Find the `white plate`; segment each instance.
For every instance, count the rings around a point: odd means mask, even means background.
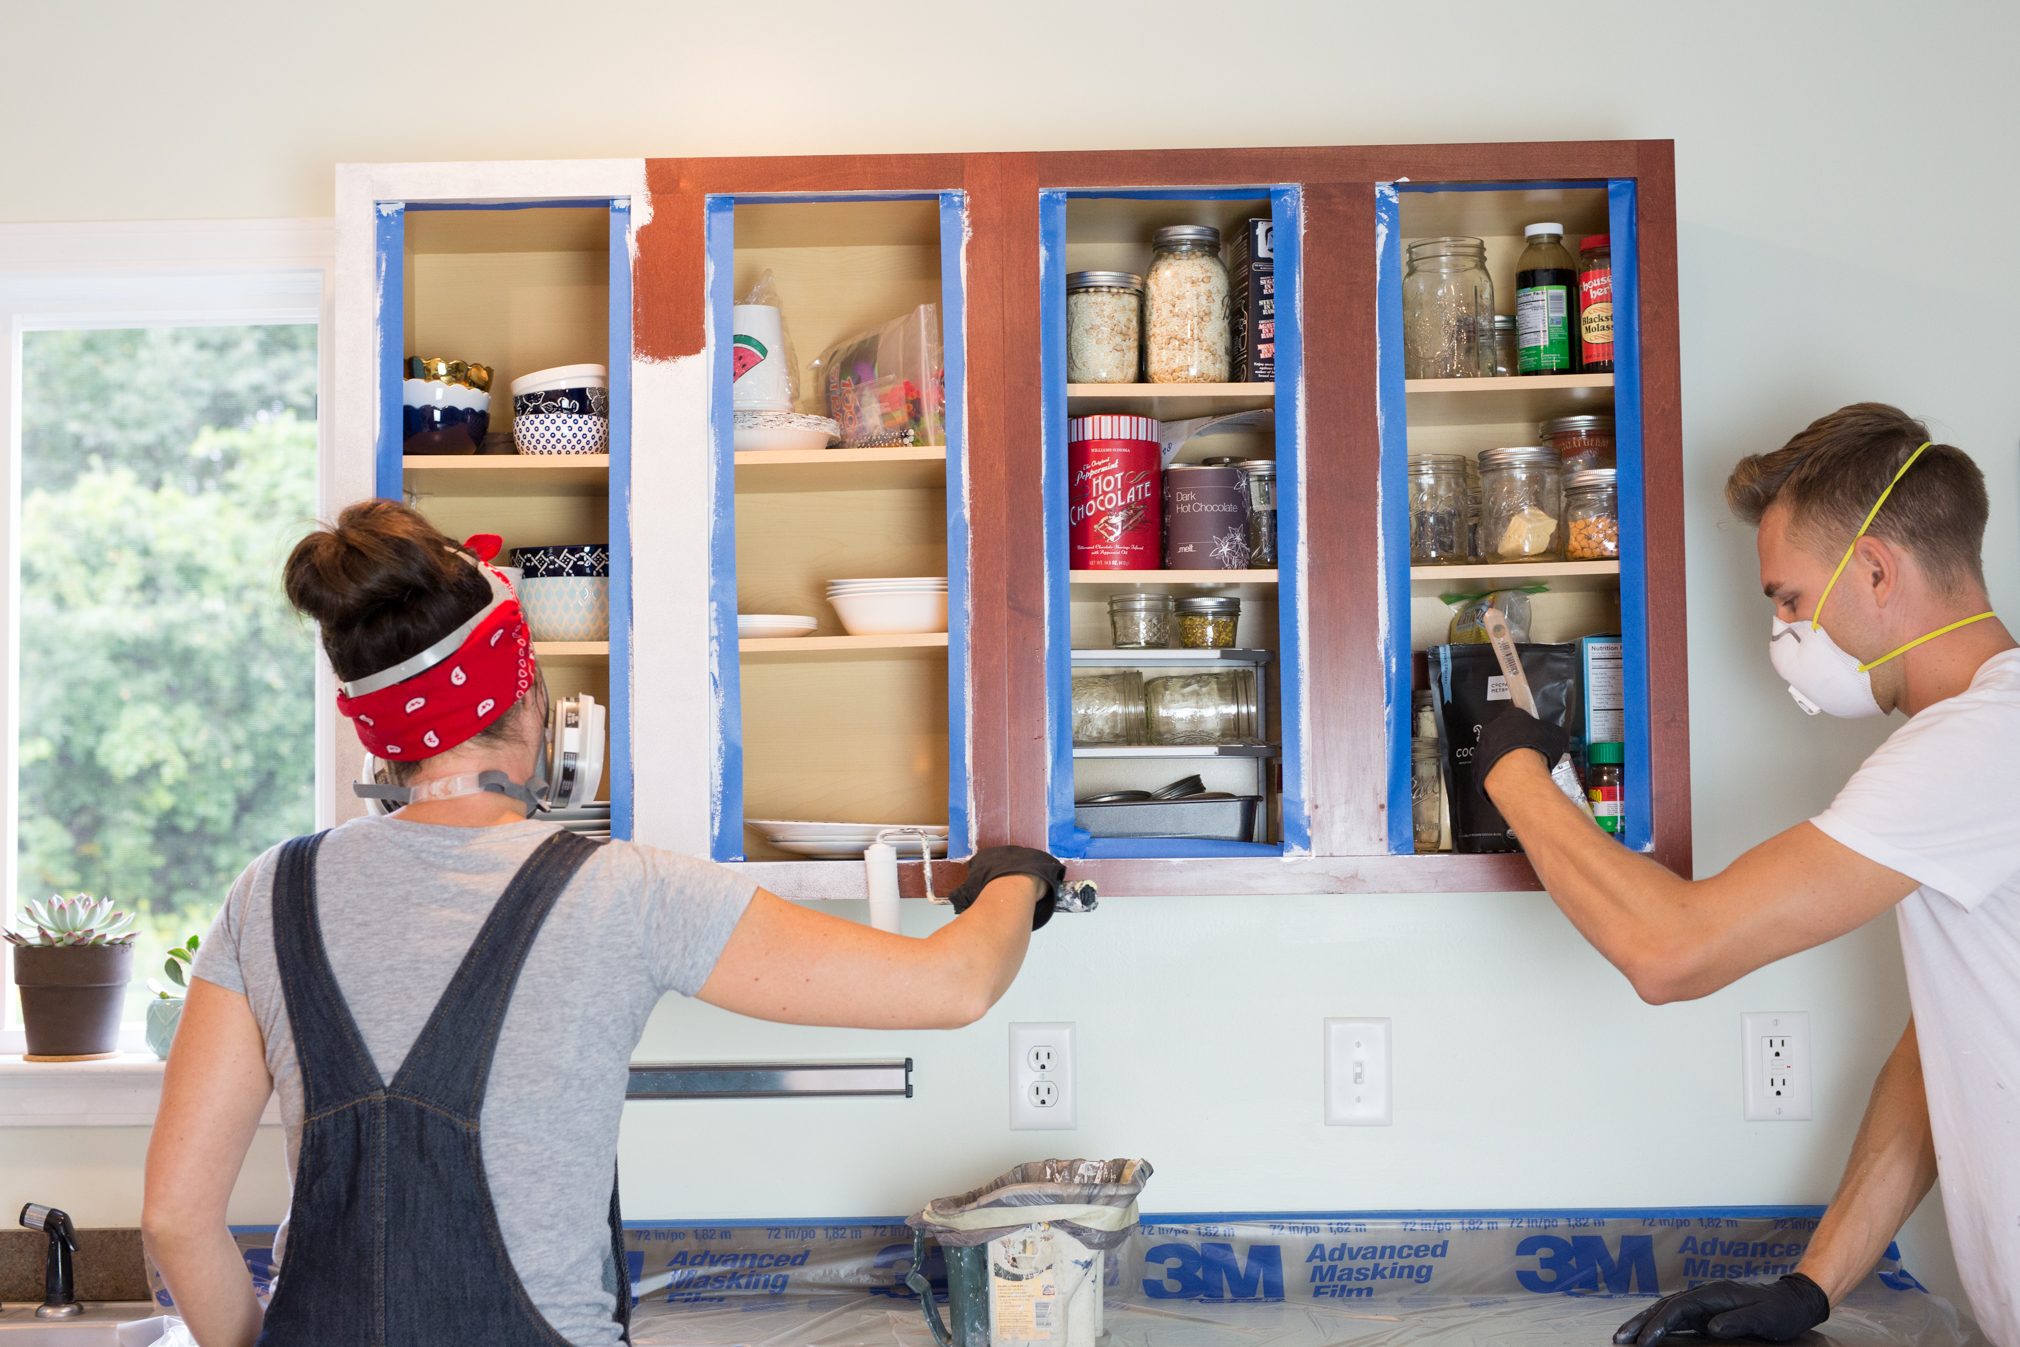
[[[862,590],[934,591],[946,589],[948,584],[946,577],[907,577],[903,578],[834,579],[828,581],[827,588],[829,593]]]
[[[812,634],[818,628],[818,619],[809,616],[760,614],[740,615],[738,617],[738,636],[756,639],[802,637]]]
[[[820,451],[840,442],[839,424],[830,418],[794,413],[766,412],[736,412],[733,416],[733,448],[737,451]]]

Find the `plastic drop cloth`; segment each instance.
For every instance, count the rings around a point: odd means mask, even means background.
[[[955,1197],[935,1199],[921,1212],[907,1218],[907,1226],[925,1230],[943,1245],[973,1248],[1032,1224],[1054,1224],[1090,1249],[1111,1250],[1122,1246],[1138,1219],[1137,1199],[1154,1169],[1144,1160],[1051,1159],[1022,1164],[980,1188]]]

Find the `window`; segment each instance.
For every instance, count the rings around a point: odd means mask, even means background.
[[[280,589],[280,561],[318,514],[319,400],[324,272],[283,267],[267,271],[0,276],[0,299],[11,319],[12,574],[9,579],[12,726],[7,740],[10,829],[5,907],[54,892],[108,894],[139,919],[126,1019],[137,1026],[168,946],[205,930],[240,870],[268,846],[317,826],[317,669],[313,627],[294,616]],[[20,1052],[18,1001],[9,985],[0,1051]]]

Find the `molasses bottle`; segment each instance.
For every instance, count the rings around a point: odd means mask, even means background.
[[[1575,373],[1577,334],[1574,329],[1579,278],[1576,261],[1562,244],[1563,226],[1558,223],[1535,223],[1524,229],[1527,245],[1518,262],[1516,306],[1519,375]]]

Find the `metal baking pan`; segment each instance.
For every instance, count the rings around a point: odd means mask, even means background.
[[[1203,799],[1147,800],[1075,804],[1075,825],[1096,838],[1169,838],[1244,842],[1253,840],[1260,796],[1222,796]]]

